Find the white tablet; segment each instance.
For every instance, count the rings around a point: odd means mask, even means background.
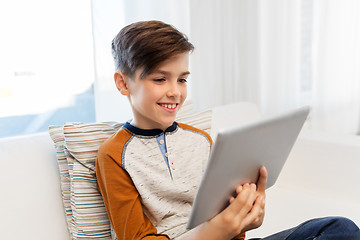
[[[256,183],[259,175],[259,170],[261,166],[265,166],[268,172],[267,188],[271,187],[276,181],[279,175],[305,121],[309,112],[309,107],[304,107],[275,117],[258,121],[252,124],[240,127],[236,127],[225,129],[220,129],[212,149],[206,169],[196,196],[187,228],[190,229],[212,218],[228,206],[230,197],[234,194],[237,185],[249,182]]]

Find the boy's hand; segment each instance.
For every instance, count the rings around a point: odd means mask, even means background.
[[[220,213],[206,223],[202,224],[201,233],[199,238],[190,238],[193,239],[204,239],[204,235],[208,239],[215,239],[219,240],[222,239],[226,240],[234,238],[241,233],[261,226],[264,218],[265,210],[265,193],[267,178],[267,172],[264,166],[260,168],[260,174],[257,185],[248,183],[238,186],[236,190],[237,194],[236,198],[230,198],[230,205]]]
[[[214,224],[223,234],[228,235],[223,239],[230,239],[236,236],[240,233],[259,227],[262,223],[264,218],[265,212],[265,193],[267,178],[267,172],[265,167],[261,167],[258,181],[256,185],[252,183],[251,184],[247,183],[237,188],[236,191],[238,195],[234,198],[230,199],[230,204],[227,208],[212,219],[208,222],[212,225]]]
[[[242,230],[241,232],[249,231],[249,230],[257,228],[261,226],[263,222],[265,213],[265,202],[266,192],[265,194],[268,173],[267,172],[266,168],[264,166],[260,168],[259,173],[259,178],[256,185],[257,187],[257,196],[253,206],[251,210],[245,218],[244,220],[247,224],[249,220],[251,222],[245,226]],[[237,194],[238,194],[242,191],[243,187],[239,186],[236,190]],[[232,198],[231,197],[230,202],[231,204],[235,199],[236,198]],[[251,186],[255,186],[255,184],[251,184]]]
[[[260,173],[259,178],[257,184],[257,191],[258,195],[254,205],[249,215],[252,215],[252,217],[255,217],[254,221],[245,227],[242,231],[243,232],[260,227],[262,224],[264,219],[265,213],[265,201],[266,193],[265,193],[268,174],[266,169],[264,166],[260,168]]]

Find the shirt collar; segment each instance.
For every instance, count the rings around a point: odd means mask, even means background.
[[[127,129],[133,133],[137,135],[150,136],[155,136],[160,134],[164,132],[172,132],[176,130],[178,125],[175,121],[170,127],[169,127],[164,131],[160,129],[141,129],[136,127],[132,125],[128,122],[126,122],[123,127]]]

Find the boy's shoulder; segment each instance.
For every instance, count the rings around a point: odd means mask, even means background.
[[[134,133],[128,129],[123,127],[120,129],[106,140],[102,143],[98,151],[98,154],[106,153],[107,154],[112,153],[116,153],[120,154],[126,145],[129,141],[134,135]],[[187,124],[177,122],[178,127],[186,131],[189,131],[201,135],[209,141],[210,145],[212,145],[212,140],[210,135],[205,131],[192,126]]]
[[[98,151],[98,155],[102,155],[100,154],[105,153],[107,154],[112,153],[121,152],[124,147],[129,140],[132,136],[132,133],[126,129],[125,129],[122,127],[115,133],[103,142],[100,146]]]
[[[177,123],[179,127],[185,130],[187,130],[200,134],[204,135],[204,137],[206,137],[212,146],[212,139],[210,135],[205,131],[200,129],[187,124],[181,123]]]

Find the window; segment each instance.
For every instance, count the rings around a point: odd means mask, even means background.
[[[59,125],[65,122],[88,122],[95,121],[95,116],[93,90],[94,76],[91,13],[91,2],[87,0],[79,0],[75,1],[67,0],[34,0],[30,1],[22,0],[0,2],[0,22],[2,34],[0,62],[0,137],[46,131],[49,125]]]

